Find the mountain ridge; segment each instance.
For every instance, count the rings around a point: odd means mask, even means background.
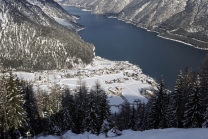
[[[50,11],[55,8],[49,4],[53,0],[36,0],[39,4],[32,3],[28,3],[32,0],[0,0],[1,5],[0,6],[0,51],[1,49],[0,58],[0,63],[2,63],[5,68],[13,68],[21,70],[37,70],[67,68],[75,68],[80,65],[84,65],[89,64],[92,60],[94,56],[94,45],[84,42],[76,32],[76,30],[82,27],[74,22],[75,20],[71,15],[67,15],[64,11],[62,15],[62,13],[60,7],[54,7],[60,10],[59,17],[65,18],[65,20],[69,23],[71,28],[64,26],[58,23],[53,17],[42,10],[43,9]],[[41,7],[40,5],[41,2],[45,3]]]

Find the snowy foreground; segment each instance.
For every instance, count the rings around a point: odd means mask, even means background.
[[[116,137],[110,137],[107,139],[208,139],[208,128],[186,129],[168,128],[170,129],[165,129],[149,130],[141,132],[142,131],[136,131],[126,130],[122,132],[123,135]],[[77,135],[73,133],[70,131],[69,131],[63,135],[63,139],[101,139],[105,138],[103,135],[97,136],[87,133]],[[60,137],[53,136],[49,135],[50,136],[42,137],[37,138],[39,139],[59,139]]]
[[[29,81],[33,84],[35,92],[39,88],[46,91],[46,92],[50,93],[50,89],[56,84],[60,85],[62,88],[66,87],[70,88],[72,93],[76,93],[78,85],[78,81],[81,79],[85,82],[89,90],[94,85],[96,81],[100,81],[99,82],[106,92],[110,101],[111,110],[119,109],[115,107],[127,100],[128,102],[132,103],[136,100],[140,100],[145,102],[147,101],[146,96],[140,94],[140,89],[146,89],[147,95],[152,95],[151,89],[155,88],[156,82],[152,78],[145,75],[139,67],[132,64],[126,61],[112,61],[104,59],[99,57],[95,57],[92,63],[89,65],[72,70],[63,69],[61,70],[53,70],[34,72],[30,73],[24,72],[15,72],[15,74],[21,79]]]

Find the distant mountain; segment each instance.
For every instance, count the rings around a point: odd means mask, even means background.
[[[76,21],[72,15],[71,15],[67,12],[56,2],[52,0],[25,0],[28,2],[33,5],[35,5],[41,8],[42,11],[50,17],[54,19],[59,23],[63,25],[68,27],[69,29],[74,30],[78,30],[83,28],[84,27],[78,24],[76,24]]]
[[[48,69],[65,68],[69,68],[74,67],[78,65],[83,65],[87,64],[91,62],[94,55],[94,46],[85,42],[77,35],[76,30],[77,30],[83,27],[75,23],[75,19],[65,11],[62,7],[52,0],[0,0],[0,63],[3,63],[4,66],[23,70],[37,70]]]
[[[146,28],[149,30],[159,32],[161,36],[178,40],[189,43],[195,46],[195,47],[199,47],[203,49],[208,49],[208,5],[208,0],[59,0],[58,2],[63,5],[79,6],[84,7],[90,9],[93,13],[100,14],[105,14],[109,16],[114,16],[118,18],[127,22],[130,22],[134,24],[139,27]]]

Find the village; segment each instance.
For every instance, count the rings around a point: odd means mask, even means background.
[[[156,87],[157,83],[150,77],[142,73],[142,70],[137,66],[132,64],[127,61],[112,61],[96,56],[91,64],[83,68],[74,69],[70,70],[66,69],[56,70],[48,70],[30,73],[18,72],[14,73],[20,78],[30,81],[33,85],[35,90],[39,88],[50,93],[50,91],[54,85],[58,84],[62,88],[69,87],[72,93],[76,93],[77,91],[78,82],[80,79],[85,82],[89,90],[94,84],[97,80],[105,90],[108,95],[112,97],[121,97],[126,100],[131,101],[135,99],[145,99],[144,96],[140,94],[140,90],[145,88],[147,93],[149,93],[151,89]]]

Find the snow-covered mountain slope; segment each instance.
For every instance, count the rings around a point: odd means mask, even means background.
[[[72,15],[71,15],[62,8],[59,4],[52,0],[28,0],[26,1],[30,3],[30,4],[35,5],[41,8],[42,11],[50,17],[55,19],[58,23],[59,20],[56,20],[57,19],[65,20],[63,21],[68,23],[66,24],[61,24],[69,28],[70,29],[74,30],[78,30],[84,27],[78,24],[76,24],[76,21]]]
[[[208,30],[207,26],[208,10],[207,12],[208,4],[208,0],[59,0],[58,2],[63,5],[81,6],[92,10],[93,13],[100,14],[104,14],[116,16],[117,18],[125,21],[130,22],[140,27],[146,28],[150,30],[159,32],[161,36],[179,40],[189,43],[197,47],[197,46],[203,49],[208,49]]]
[[[52,18],[55,17],[66,19],[73,21],[75,21],[72,16],[68,14],[65,10],[63,10],[61,6],[57,3],[52,0],[45,0],[47,1],[41,0],[43,1],[39,0],[28,0],[26,1],[33,5],[35,5],[41,8],[42,10],[43,11],[49,16]]]
[[[90,44],[86,43],[82,40],[80,38],[74,30],[76,28],[73,24],[74,19],[69,15],[59,6],[56,7],[57,11],[53,10],[55,6],[50,4],[53,0],[37,0],[32,2],[28,0],[28,2],[24,0],[0,0],[0,61],[5,67],[9,67],[29,70],[34,69],[46,69],[63,68],[76,66],[77,64],[81,64],[90,63],[94,55],[93,48],[95,47]],[[62,19],[69,21],[70,27],[74,29],[71,30],[61,25],[52,18],[53,16],[57,16]],[[42,1],[44,6],[38,6]],[[44,11],[52,11],[55,13],[47,12]],[[62,11],[64,11],[62,15]]]

